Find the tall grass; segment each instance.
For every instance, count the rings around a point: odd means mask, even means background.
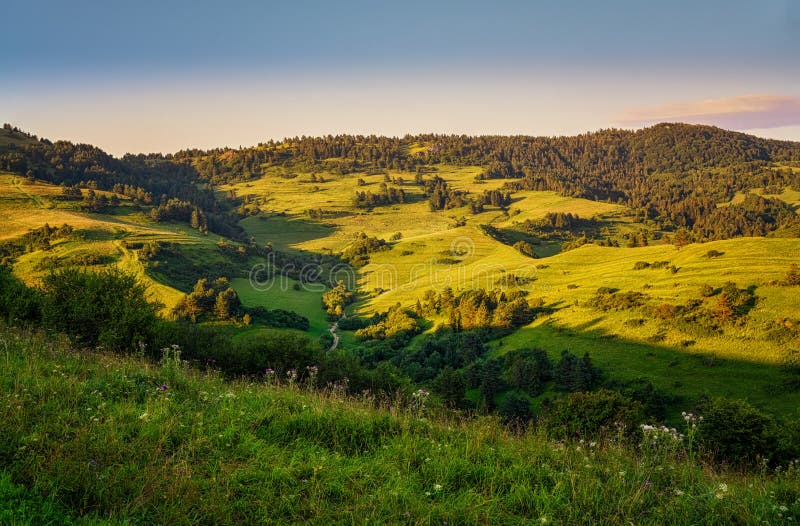
[[[189,370],[172,349],[158,365],[135,358],[70,349],[63,340],[0,326],[0,469],[0,494],[15,511],[0,510],[13,523],[37,523],[23,514],[32,506],[43,513],[63,513],[78,521],[142,524],[284,524],[304,522],[319,524],[630,524],[750,524],[800,520],[800,474],[797,468],[774,472],[741,473],[717,470],[689,459],[674,449],[624,446],[612,440],[599,443],[558,443],[532,430],[523,436],[510,433],[493,418],[462,420],[416,403],[371,397],[346,398],[336,386],[316,391],[304,384],[270,377],[227,383],[213,371]],[[27,488],[22,499],[19,486]]]

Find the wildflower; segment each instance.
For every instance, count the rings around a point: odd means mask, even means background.
[[[651,486],[651,482],[648,480],[646,481],[645,482],[645,487],[647,487]]]
[[[162,391],[166,391],[168,390],[168,386],[166,384],[162,384],[159,389]]]
[[[269,376],[275,374],[275,372],[274,370],[270,368],[266,368],[265,370],[265,374]]]
[[[149,416],[150,415],[146,412],[145,412],[139,416],[139,419],[142,420],[146,420]]]
[[[728,491],[728,487],[726,483],[720,483],[717,488],[714,494],[716,498],[720,500],[724,498]]]
[[[674,495],[678,496],[682,496],[684,493],[685,492],[679,489],[674,489],[676,490],[673,490]]]
[[[433,487],[434,490],[437,491],[437,492],[442,490],[442,485],[440,484],[435,484]]]

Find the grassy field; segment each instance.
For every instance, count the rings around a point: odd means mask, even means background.
[[[791,263],[800,260],[800,240],[750,238],[691,245],[679,250],[670,245],[635,248],[607,248],[589,245],[548,258],[532,260],[468,227],[448,232],[449,236],[429,238],[429,242],[402,241],[390,251],[373,255],[371,264],[362,270],[361,288],[369,292],[359,307],[363,314],[384,310],[397,302],[411,307],[426,289],[440,290],[447,285],[459,291],[477,287],[492,289],[505,272],[537,279],[524,287],[532,298],[541,298],[551,312],[493,345],[497,355],[519,348],[539,347],[548,351],[555,360],[564,349],[580,355],[588,351],[596,363],[617,379],[647,378],[663,390],[692,400],[705,393],[744,398],[763,408],[787,415],[798,415],[800,393],[780,390],[785,378],[780,368],[792,351],[800,350],[800,341],[780,342],[767,340],[765,325],[781,318],[800,319],[800,305],[796,300],[798,290],[769,284],[782,278]],[[600,286],[648,294],[648,305],[655,306],[664,303],[680,305],[699,297],[702,285],[721,286],[731,280],[741,287],[754,286],[758,300],[744,325],[726,327],[722,334],[702,335],[655,318],[641,309],[602,312],[586,304]],[[439,249],[457,243],[475,248],[457,265],[436,265]],[[678,268],[677,274],[663,269],[632,270],[637,261],[667,261]],[[724,254],[711,260],[704,256],[712,249]],[[407,256],[398,256],[403,250],[416,252]]]
[[[299,282],[287,277],[279,276],[268,283],[255,289],[247,278],[234,278],[231,283],[245,306],[250,307],[262,306],[268,309],[282,309],[296,312],[308,318],[310,323],[309,334],[316,337],[327,331],[330,325],[326,319],[321,300],[324,290],[318,286],[311,284],[296,291],[293,286]]]
[[[386,310],[397,303],[412,307],[426,290],[450,287],[456,290],[506,288],[501,281],[509,273],[532,280],[523,287],[531,298],[541,298],[550,312],[495,345],[495,353],[531,346],[543,347],[556,357],[565,349],[589,354],[616,377],[631,379],[645,376],[667,391],[693,399],[707,392],[745,398],[783,414],[794,414],[800,401],[799,393],[778,393],[783,378],[780,368],[791,351],[800,349],[800,341],[768,341],[765,326],[782,318],[800,319],[800,307],[795,298],[797,290],[770,284],[784,276],[790,264],[800,261],[800,240],[748,238],[689,245],[679,250],[671,244],[636,248],[607,248],[591,244],[565,252],[543,245],[536,250],[551,257],[532,259],[488,236],[479,226],[485,225],[512,230],[527,219],[537,219],[549,212],[567,212],[598,220],[618,236],[641,228],[629,210],[619,205],[560,196],[552,192],[517,191],[508,213],[489,208],[483,214],[469,215],[464,208],[432,213],[425,202],[375,208],[372,212],[350,208],[347,198],[355,189],[345,183],[362,175],[331,176],[318,193],[307,194],[307,187],[273,176],[232,187],[238,193],[266,197],[263,209],[283,214],[248,218],[241,224],[261,242],[271,241],[279,248],[332,254],[347,246],[357,231],[387,239],[397,231],[403,236],[390,250],[370,255],[370,263],[358,271],[359,300],[355,311],[365,315]],[[717,289],[730,280],[740,287],[755,287],[756,303],[743,324],[726,326],[722,333],[707,334],[651,317],[646,309],[665,303],[680,306],[697,299],[704,284]],[[602,312],[586,304],[600,287],[645,293],[648,301],[644,309]],[[437,173],[455,187],[477,192],[500,186],[501,181],[488,181],[484,186],[473,182],[478,169],[440,166]],[[313,222],[304,215],[306,209],[319,206],[336,212],[336,216]],[[664,268],[633,270],[637,262],[666,262],[675,272]],[[786,190],[779,197],[791,203],[797,198],[795,190]],[[383,181],[383,175],[363,176],[370,186]],[[712,250],[722,254],[711,258],[706,255]],[[455,222],[464,216],[463,227]]]
[[[365,315],[385,310],[398,303],[411,307],[427,289],[506,288],[501,280],[509,274],[530,279],[524,287],[531,299],[540,297],[550,312],[493,346],[496,353],[534,345],[547,349],[555,358],[563,349],[590,353],[596,362],[621,378],[647,377],[669,392],[695,397],[706,392],[737,396],[785,414],[793,412],[800,401],[796,393],[775,393],[782,380],[780,368],[791,351],[800,349],[797,339],[786,342],[768,341],[766,325],[781,319],[800,320],[796,289],[771,285],[784,276],[790,264],[800,261],[800,241],[792,239],[745,238],[687,246],[679,250],[670,244],[636,248],[609,248],[589,245],[565,252],[543,246],[536,249],[548,257],[532,259],[485,234],[482,224],[512,230],[527,219],[537,219],[549,212],[568,212],[603,222],[617,235],[639,228],[630,211],[619,205],[560,196],[552,192],[517,192],[508,213],[489,207],[481,214],[471,215],[463,208],[432,212],[413,182],[413,174],[389,171],[390,178],[403,177],[410,203],[366,209],[353,209],[354,181],[363,177],[369,190],[384,181],[384,174],[321,175],[325,182],[310,182],[311,174],[297,173],[291,179],[283,168],[271,168],[269,176],[225,188],[258,201],[264,213],[244,219],[240,224],[261,244],[271,242],[277,249],[292,252],[334,254],[349,245],[358,231],[389,240],[396,232],[402,236],[389,250],[370,255],[370,263],[357,271],[359,295],[354,311]],[[4,212],[12,229],[2,232],[7,238],[43,224],[69,223],[79,229],[81,238],[56,242],[48,253],[39,251],[22,256],[15,267],[16,274],[33,284],[41,277],[44,257],[69,258],[81,254],[106,255],[112,263],[138,275],[150,286],[152,296],[171,308],[182,296],[163,268],[145,267],[123,241],[167,241],[178,244],[188,259],[201,266],[219,264],[218,235],[203,235],[185,225],[155,224],[126,203],[113,215],[87,214],[56,198],[59,188],[41,183],[29,184],[17,177],[3,174],[0,178],[0,212]],[[722,333],[701,334],[652,317],[643,309],[602,312],[586,304],[600,287],[645,293],[648,308],[665,303],[679,306],[700,298],[701,286],[720,287],[730,280],[742,287],[755,287],[756,303],[743,324],[726,326]],[[312,336],[322,335],[329,326],[321,306],[321,291],[294,290],[292,280],[264,291],[255,291],[244,278],[236,277],[232,282],[245,305],[292,310],[310,319]],[[480,168],[437,166],[437,173],[452,186],[476,193],[501,186],[503,181],[473,182]],[[637,262],[664,262],[678,270],[656,269],[633,270]],[[306,211],[320,208],[330,213],[320,220],[311,219]],[[780,197],[788,202],[797,201],[797,191],[787,189]],[[349,333],[342,333],[342,346],[355,344]],[[706,257],[712,249],[722,255]]]
[[[53,226],[68,224],[75,228],[75,234],[71,239],[55,241],[50,250],[31,252],[20,257],[14,268],[15,273],[29,284],[36,284],[47,271],[47,260],[69,260],[81,255],[94,255],[106,258],[98,267],[113,265],[135,274],[148,286],[152,299],[165,305],[166,311],[176,304],[183,294],[156,270],[144,266],[133,251],[126,248],[125,243],[167,242],[176,244],[202,262],[213,263],[218,254],[215,245],[221,238],[214,234],[204,235],[184,224],[166,223],[152,223],[143,212],[129,205],[127,199],[121,197],[122,205],[112,214],[94,214],[81,211],[77,203],[57,199],[62,190],[57,186],[41,182],[31,183],[10,174],[0,174],[0,210],[8,227],[0,231],[0,240],[13,238],[46,224]],[[112,195],[99,190],[98,194]]]
[[[411,525],[526,524],[791,524],[800,516],[800,479],[797,468],[775,473],[765,470],[744,474],[708,466],[682,454],[623,445],[611,440],[586,443],[554,442],[539,432],[512,434],[493,417],[462,420],[426,407],[396,400],[348,399],[335,391],[312,391],[301,385],[280,385],[257,381],[224,382],[216,373],[190,370],[171,356],[159,366],[131,358],[71,350],[63,342],[0,326],[0,382],[4,400],[0,412],[4,438],[0,445],[0,522],[7,524],[317,524],[407,524]]]

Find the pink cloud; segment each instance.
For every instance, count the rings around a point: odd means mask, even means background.
[[[644,126],[666,121],[713,125],[728,129],[745,130],[758,128],[762,129],[786,126],[800,125],[800,97],[773,95],[746,95],[737,97],[668,103],[658,107],[631,109],[626,111],[614,120],[622,126]]]

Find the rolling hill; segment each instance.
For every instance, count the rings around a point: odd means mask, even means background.
[[[428,292],[495,290],[523,296],[532,307],[534,320],[484,336],[490,360],[530,347],[543,348],[556,361],[564,349],[590,356],[608,375],[627,381],[645,378],[666,393],[693,401],[708,393],[739,397],[780,414],[796,414],[800,392],[775,388],[792,381],[786,367],[800,351],[796,288],[780,284],[792,264],[800,261],[797,208],[800,146],[707,127],[671,124],[633,132],[609,130],[571,138],[423,136],[400,138],[350,136],[292,139],[236,150],[185,151],[170,155],[128,156],[118,160],[90,146],[44,140],[5,128],[0,147],[0,207],[7,224],[0,237],[8,243],[45,224],[73,226],[75,234],[9,259],[16,275],[33,286],[50,270],[78,263],[94,268],[119,267],[140,276],[168,317],[199,279],[228,278],[245,308],[287,309],[310,319],[309,336],[325,338],[329,325],[321,302],[324,291],[342,277],[357,295],[345,312],[356,320],[376,319],[397,306],[412,312]],[[447,311],[424,313],[422,328],[403,343],[363,339],[350,329],[340,330],[342,350],[359,355],[362,346],[400,345],[414,349],[450,324]],[[727,283],[748,296],[739,313],[723,320],[717,311]],[[280,274],[260,290],[249,281],[258,264]],[[226,325],[210,319],[199,323],[257,337],[261,326]],[[97,209],[87,204],[89,192],[118,204]],[[378,251],[359,246],[361,239],[385,240]],[[65,188],[80,187],[80,198],[65,198]],[[438,192],[441,202],[434,208],[430,192]],[[148,256],[145,245],[161,255]]]

